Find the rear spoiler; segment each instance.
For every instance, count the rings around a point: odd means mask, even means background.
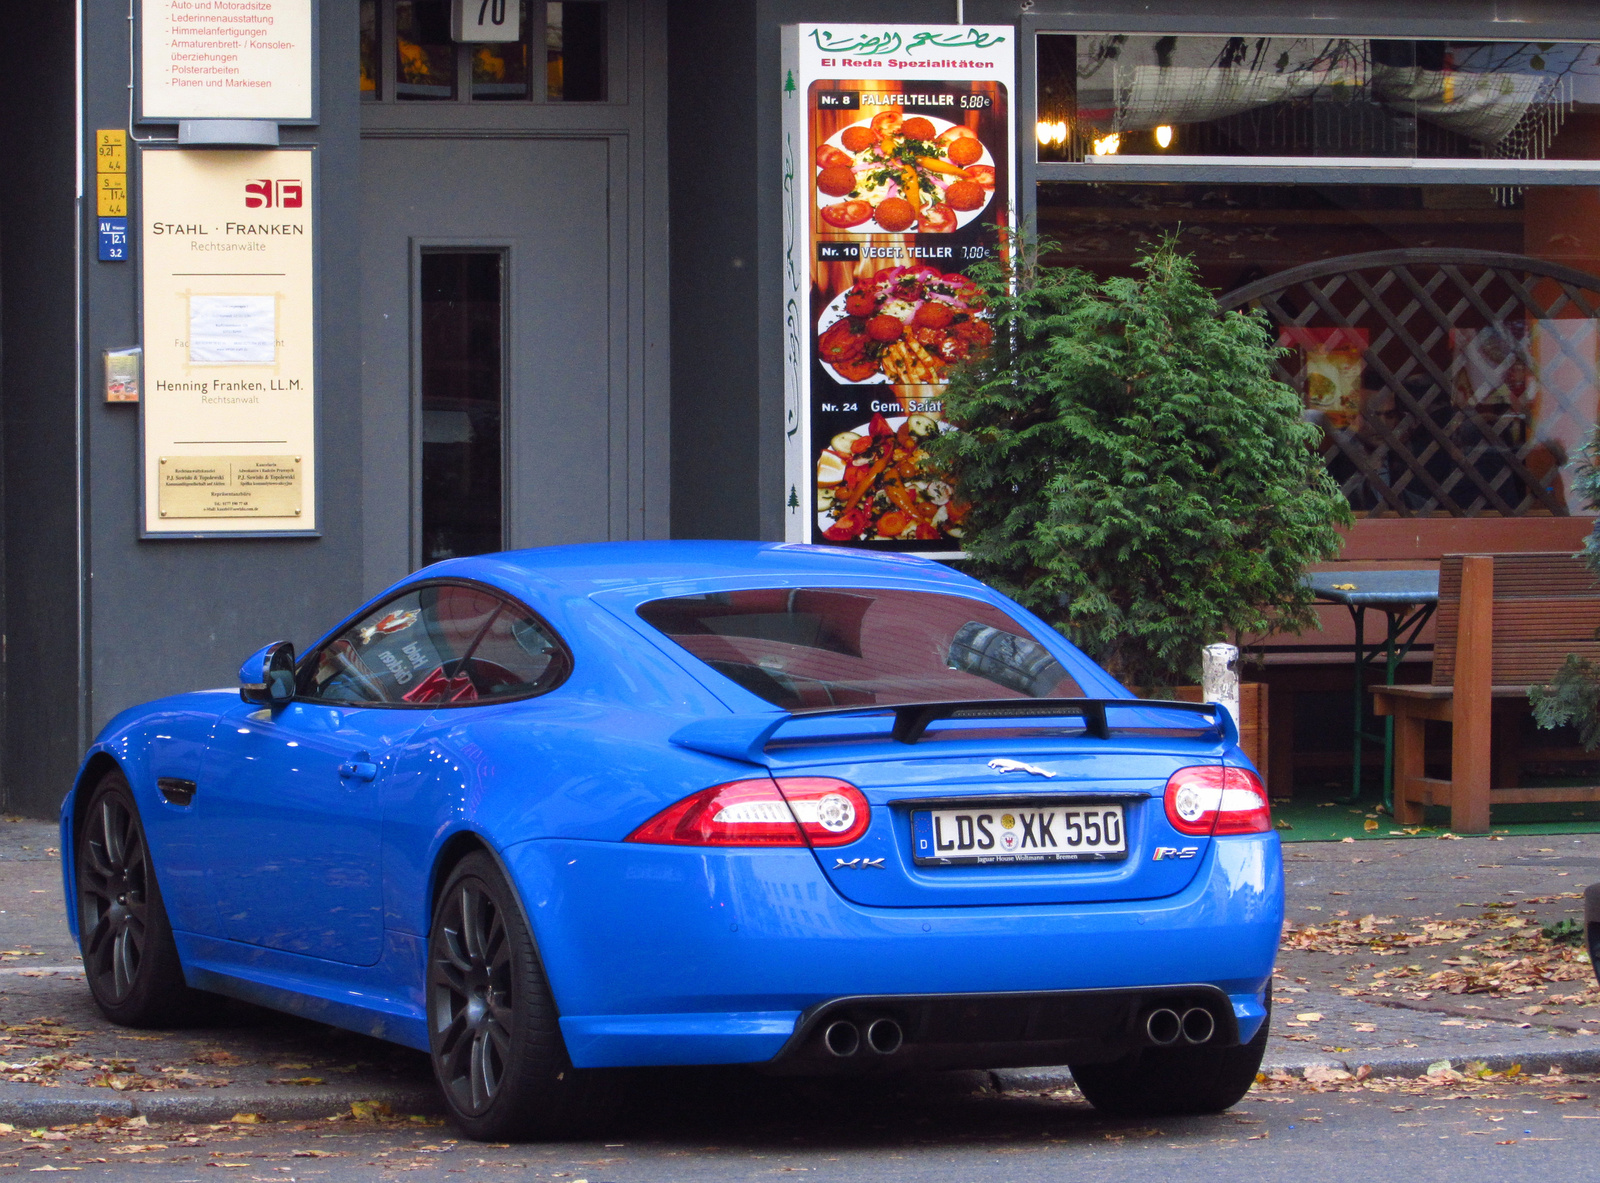
[[[980,700],[957,702],[891,704],[771,714],[739,715],[701,720],[684,726],[670,736],[668,741],[678,746],[751,763],[762,763],[765,747],[781,727],[792,722],[822,718],[848,718],[894,713],[891,737],[896,742],[914,745],[934,722],[951,718],[994,721],[1034,718],[1083,718],[1087,737],[1104,740],[1110,738],[1107,710],[1117,709],[1173,711],[1210,716],[1216,737],[1229,744],[1238,743],[1238,730],[1228,710],[1219,704],[1139,699],[1130,700],[1073,698],[1059,699]]]

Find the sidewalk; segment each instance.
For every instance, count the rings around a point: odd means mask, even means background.
[[[1414,1077],[1439,1060],[1535,1070],[1600,1071],[1600,990],[1580,948],[1543,937],[1542,926],[1581,917],[1582,886],[1600,879],[1600,834],[1558,836],[1297,844],[1285,847],[1289,923],[1276,981],[1268,1070],[1300,1071],[1314,1064]],[[62,914],[56,831],[47,822],[0,822],[0,1121],[33,1126],[142,1114],[152,1120],[223,1121],[240,1112],[282,1119],[325,1117],[365,1100],[387,1104],[397,1113],[432,1113],[439,1109],[425,1055],[310,1022],[240,1006],[232,1025],[172,1032],[128,1032],[105,1023],[91,1003]],[[1056,1087],[1070,1079],[1064,1068],[996,1072],[996,1084],[1009,1091]]]

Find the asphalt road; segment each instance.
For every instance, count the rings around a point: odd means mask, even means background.
[[[1600,1079],[1572,1077],[1465,1083],[1380,1081],[1323,1086],[1266,1082],[1232,1112],[1218,1117],[1136,1122],[1102,1120],[1074,1094],[996,1095],[974,1074],[952,1074],[890,1084],[821,1085],[711,1072],[665,1074],[590,1141],[491,1147],[460,1140],[446,1125],[410,1120],[77,1128],[0,1134],[0,1174],[74,1169],[89,1177],[199,1183],[225,1178],[324,1183],[375,1179],[550,1180],[565,1183],[668,1183],[789,1177],[816,1180],[1014,1181],[1147,1179],[1296,1181],[1404,1178],[1410,1183],[1478,1177],[1595,1178],[1600,1145]]]

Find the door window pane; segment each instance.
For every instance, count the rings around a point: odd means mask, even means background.
[[[480,101],[526,100],[531,97],[530,81],[531,14],[529,0],[522,0],[520,21],[521,39],[516,42],[483,43],[472,47],[472,79],[471,98]]]
[[[496,251],[426,252],[421,259],[421,341],[422,480],[421,485],[422,557],[425,564],[451,557],[496,551],[502,548],[503,299],[502,258]]]
[[[396,7],[397,60],[396,64],[397,98],[404,100],[450,100],[456,96],[456,47],[450,36],[450,0],[398,0]]]
[[[546,4],[547,98],[551,101],[605,101],[607,97],[606,70],[607,61],[606,48],[607,16],[605,3],[594,0],[566,0]]]
[[[1039,108],[1037,130],[1040,160],[1059,161],[1114,157],[1209,156],[1544,159],[1570,115],[1600,106],[1600,47],[1593,44],[1305,37],[1052,34],[1039,36]]]
[[[493,620],[470,655],[465,669],[472,679],[479,700],[524,696],[550,689],[565,677],[570,664],[567,654],[555,637],[542,623],[523,610],[507,603]]]
[[[377,101],[381,96],[381,76],[378,4],[376,0],[360,0],[360,96],[362,101]]]
[[[501,601],[478,588],[432,584],[392,599],[341,633],[318,653],[310,668],[303,694],[322,701],[374,704],[418,704],[476,700],[477,693],[461,662],[498,611]]]

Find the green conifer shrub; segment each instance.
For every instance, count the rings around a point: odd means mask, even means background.
[[[1043,266],[1038,257],[1053,244],[1025,242],[1008,263],[987,263],[973,276],[983,286],[997,336],[990,352],[954,370],[946,394],[946,418],[961,430],[945,432],[930,448],[971,505],[964,540],[972,574],[1023,602],[1130,686],[1164,687],[1197,681],[1202,646],[1281,630],[1300,631],[1315,620],[1302,578],[1308,564],[1336,555],[1351,512],[1316,451],[1318,428],[1303,422],[1298,394],[1271,376],[1278,350],[1263,315],[1219,311],[1191,261],[1170,238],[1149,248],[1138,261],[1142,277],[1099,280],[1085,271]]]

